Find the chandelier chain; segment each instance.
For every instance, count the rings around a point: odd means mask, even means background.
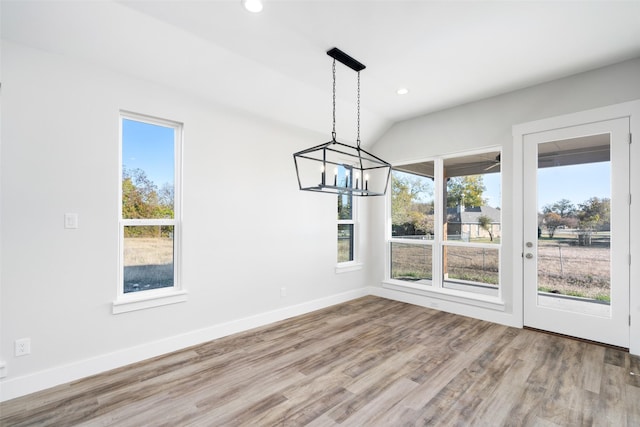
[[[357,147],[360,148],[360,71],[358,71],[357,74]]]
[[[328,141],[297,152],[293,154],[297,179],[300,190],[345,196],[384,196],[388,190],[391,173],[391,164],[361,148],[360,134],[361,130],[361,78],[360,71],[367,67],[337,48],[332,48],[326,53],[333,58],[332,69],[332,139]],[[352,138],[353,144],[337,141],[337,62],[339,62],[357,73],[357,124],[356,145]],[[344,98],[343,103],[348,109],[353,108],[353,103]]]
[[[334,57],[332,69],[333,83],[333,101],[332,107],[333,105],[333,119],[332,138],[334,142],[336,139],[336,60]]]

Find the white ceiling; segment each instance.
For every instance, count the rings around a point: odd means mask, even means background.
[[[640,1],[330,1],[286,1],[264,0],[264,11],[255,15],[243,9],[239,0],[197,1],[2,1],[2,37],[7,40],[95,62],[112,69],[196,94],[222,105],[328,134],[331,130],[331,59],[324,52],[336,46],[368,66],[362,73],[362,143],[367,146],[394,122],[640,56]],[[338,138],[355,140],[355,72],[338,64]],[[410,93],[401,97],[395,93],[398,87],[409,87]]]

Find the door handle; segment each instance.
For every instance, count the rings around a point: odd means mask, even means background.
[[[533,258],[533,254],[532,253],[528,253],[524,256],[528,259],[532,259]]]

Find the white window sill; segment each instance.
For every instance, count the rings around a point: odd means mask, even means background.
[[[505,311],[505,303],[501,298],[497,297],[461,291],[453,289],[439,288],[426,285],[418,285],[406,282],[390,279],[382,281],[383,288],[400,291],[447,301],[496,310],[497,311]]]
[[[112,314],[117,314],[172,304],[183,302],[187,300],[187,291],[177,291],[173,290],[167,291],[163,290],[159,290],[159,292],[147,291],[138,292],[122,296],[117,300],[113,302],[112,309]]]
[[[336,266],[335,270],[336,274],[338,274],[355,271],[360,270],[364,267],[362,263],[353,262],[349,262],[347,263],[341,263]]]

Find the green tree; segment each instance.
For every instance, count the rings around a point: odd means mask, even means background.
[[[576,208],[570,200],[566,199],[562,199],[554,203],[545,205],[543,209],[544,226],[547,228],[550,238],[553,238],[556,230],[560,227],[576,228],[578,224],[577,213]]]
[[[413,178],[405,174],[402,175],[394,173],[392,176],[392,192],[391,196],[392,220],[393,224],[402,224],[410,222],[411,218],[410,212],[414,210],[414,206],[419,200],[421,193],[428,191],[428,187],[422,178],[418,177]]]
[[[593,197],[578,205],[579,209],[577,213],[580,228],[594,230],[610,230],[610,198],[603,198]]]
[[[424,195],[432,195],[432,188],[426,178],[403,173],[397,173],[393,172],[392,177],[391,193],[392,225],[395,227],[407,228],[424,234],[433,233],[433,202],[422,202]]]
[[[139,169],[131,169],[123,168],[123,193],[122,195],[123,217],[131,219],[146,218],[155,218],[157,209],[159,204],[157,189],[156,185],[148,178],[143,170]]]
[[[160,212],[163,217],[169,218],[173,218],[174,212],[174,186],[168,183],[165,183],[160,190],[158,196],[159,200]]]
[[[122,186],[122,212],[123,218],[130,219],[173,218],[174,214],[173,197],[174,191],[171,185],[165,184],[160,192],[158,192],[157,186],[149,179],[144,171],[140,169],[129,169],[123,167]],[[125,232],[125,236],[130,237],[158,236],[163,233],[160,226],[138,226],[134,227],[126,227]]]
[[[482,197],[486,188],[484,184],[482,175],[468,175],[470,176],[453,177],[449,178],[447,184],[447,207],[455,207],[462,203],[466,206],[473,206],[477,207],[485,205],[488,202]]]
[[[139,207],[143,204],[141,195],[134,184],[131,177],[123,173],[122,188],[122,217],[128,219],[138,218],[140,217],[138,213]]]
[[[433,233],[434,227],[434,215],[426,212],[417,210],[410,211],[410,223],[414,225],[415,230],[422,233],[422,234]]]
[[[555,212],[563,218],[573,217],[576,213],[576,209],[569,199],[562,199],[554,203],[547,205],[543,207],[543,213]]]
[[[490,241],[493,241],[493,231],[492,222],[491,218],[485,215],[482,215],[478,217],[479,226],[488,232],[490,237]]]
[[[544,222],[545,226],[548,230],[549,238],[553,238],[557,228],[565,224],[565,222],[562,217],[558,213],[554,212],[548,212],[544,214]]]
[[[352,196],[347,194],[338,194],[337,215],[337,219],[352,219]]]

